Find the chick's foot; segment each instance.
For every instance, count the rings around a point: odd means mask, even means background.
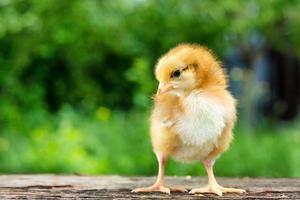
[[[159,192],[163,193],[170,194],[171,191],[170,188],[164,187],[165,186],[156,185],[152,185],[154,186],[139,188],[137,188],[131,191],[135,193],[144,192]]]
[[[175,192],[186,192],[188,191],[184,188],[178,187],[173,187],[169,188],[162,185],[153,185],[153,186],[141,188],[137,188],[131,191],[135,193],[144,192],[159,192],[169,194],[172,192],[170,191]]]
[[[223,193],[236,193],[241,194],[246,192],[245,190],[241,189],[231,188],[227,188],[217,185],[211,185],[213,186],[208,186],[203,188],[199,188],[193,189],[188,193],[193,194],[198,194],[211,193],[215,194],[222,197]]]

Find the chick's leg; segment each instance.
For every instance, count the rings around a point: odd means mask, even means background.
[[[203,193],[213,193],[219,195],[217,196],[222,196],[224,192],[225,193],[237,193],[242,194],[240,193],[245,193],[245,190],[241,189],[231,188],[226,188],[219,185],[216,180],[213,171],[213,161],[209,160],[204,162],[204,165],[208,175],[208,184],[207,186],[203,188],[199,188],[193,189],[189,192],[192,194]]]
[[[165,169],[165,165],[167,160],[167,156],[162,154],[156,153],[157,161],[158,159],[158,164],[159,166],[157,179],[155,183],[151,186],[142,188],[137,188],[131,191],[134,192],[160,192],[170,194],[171,191],[185,192],[186,190],[179,187],[177,188],[171,188],[165,187],[164,177]]]

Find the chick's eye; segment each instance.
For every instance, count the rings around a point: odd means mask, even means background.
[[[171,78],[176,78],[180,76],[181,75],[181,71],[179,70],[175,70],[173,73],[172,71]]]

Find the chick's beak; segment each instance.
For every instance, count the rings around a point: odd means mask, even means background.
[[[159,84],[157,93],[160,94],[160,93],[164,93],[172,89],[173,89],[173,85],[172,84],[168,84],[160,82]]]

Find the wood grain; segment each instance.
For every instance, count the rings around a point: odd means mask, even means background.
[[[0,178],[0,199],[88,199],[162,199],[246,199],[300,199],[300,179],[276,178],[226,178],[218,177],[218,182],[224,186],[237,187],[246,189],[247,193],[242,195],[230,194],[226,194],[222,197],[218,197],[212,194],[208,194],[204,196],[197,196],[186,193],[173,193],[169,195],[157,193],[130,193],[131,189],[138,187],[151,185],[154,181],[155,177],[132,177],[110,176],[91,176],[69,175],[2,175]],[[183,186],[189,189],[206,185],[206,177],[167,177],[166,181],[168,185],[179,186]]]

